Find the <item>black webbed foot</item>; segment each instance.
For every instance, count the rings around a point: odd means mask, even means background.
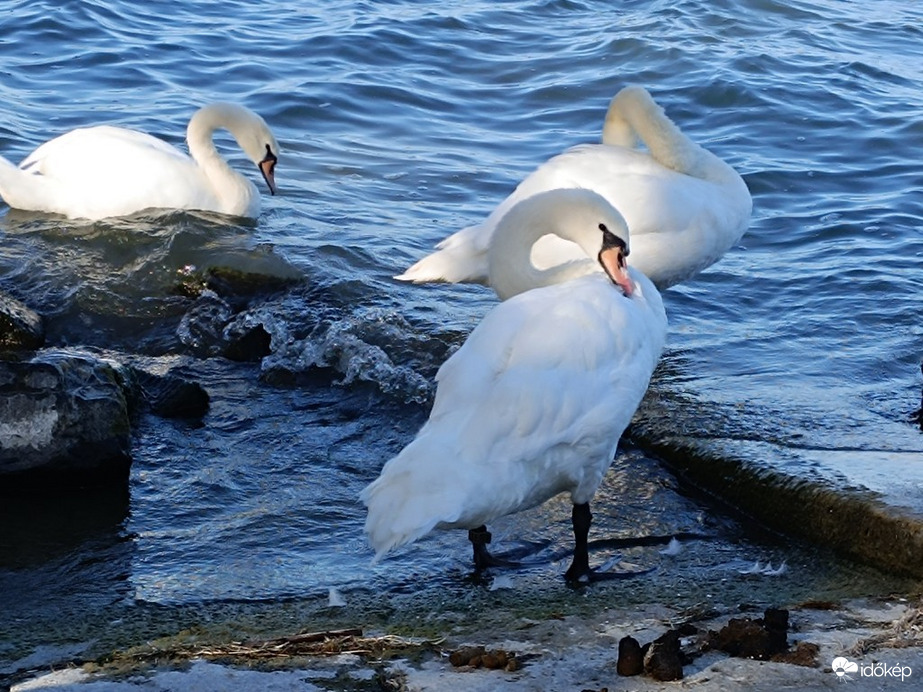
[[[506,552],[500,555],[495,555],[489,552],[487,546],[491,541],[491,534],[484,525],[470,530],[468,535],[473,547],[473,557],[475,569],[479,571],[491,568],[516,568],[528,566],[531,562],[521,559],[538,552],[545,547],[548,543],[528,543],[519,549]]]
[[[654,568],[643,570],[627,572],[613,572],[594,569],[589,566],[588,534],[592,520],[592,516],[588,503],[574,504],[572,512],[572,519],[575,542],[575,548],[572,562],[565,574],[565,579],[569,584],[576,585],[630,578],[651,572]]]

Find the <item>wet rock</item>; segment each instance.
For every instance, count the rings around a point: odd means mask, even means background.
[[[224,329],[233,317],[233,311],[230,305],[213,292],[207,291],[202,293],[183,317],[177,330],[180,341],[198,355],[204,357],[220,356],[226,347]]]
[[[629,635],[619,640],[617,666],[617,671],[620,676],[631,676],[640,675],[644,669],[644,658],[641,647],[638,641]]]
[[[245,320],[236,320],[227,325],[224,331],[226,346],[224,350],[224,356],[229,359],[240,362],[255,362],[260,360],[271,353],[271,336],[261,323],[250,324]]]
[[[731,619],[720,631],[709,633],[708,645],[712,648],[722,651],[736,657],[760,660],[769,660],[775,655],[788,651],[787,635],[788,625],[788,610],[767,609],[762,619],[738,618]]]
[[[135,377],[140,387],[142,396],[154,414],[166,418],[198,419],[206,415],[209,409],[210,399],[206,390],[197,382],[179,375],[170,373],[159,375],[135,369]]]
[[[683,679],[682,657],[678,631],[670,630],[652,642],[644,656],[644,673],[658,681],[670,681]]]
[[[184,272],[174,289],[175,294],[196,298],[207,292],[211,292],[229,301],[245,304],[251,298],[275,293],[285,290],[303,279],[302,274],[292,266],[281,267],[277,265],[272,270],[281,270],[281,274],[264,273],[226,266],[215,266],[201,270],[191,267]]]
[[[179,340],[197,355],[204,357],[212,357],[221,356],[235,361],[248,362],[258,361],[270,353],[271,337],[259,319],[248,313],[235,314],[231,305],[212,291],[207,291],[202,293],[183,317],[177,330]]]
[[[206,284],[208,288],[223,296],[234,296],[247,297],[272,293],[284,290],[302,279],[300,273],[278,276],[246,271],[228,267],[213,267],[208,270]]]
[[[126,481],[131,463],[129,405],[132,390],[130,374],[118,364],[84,353],[65,351],[42,351],[29,360],[0,362],[0,475],[4,489],[26,485],[83,487],[105,483]]]
[[[39,314],[35,312],[19,301],[5,294],[0,291],[0,351],[33,350],[43,347],[45,338],[43,320]]]

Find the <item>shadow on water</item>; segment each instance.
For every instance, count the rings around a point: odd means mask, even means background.
[[[131,509],[128,488],[124,486],[94,490],[77,488],[58,492],[3,494],[0,498],[0,600],[0,661],[38,652],[47,644],[49,660],[73,656],[104,630],[106,620],[111,619],[114,606],[130,596],[129,580],[135,546],[124,528]],[[0,674],[6,666],[0,664]]]

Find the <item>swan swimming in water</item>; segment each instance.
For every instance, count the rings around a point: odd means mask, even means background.
[[[605,120],[601,144],[578,145],[548,160],[523,180],[514,191],[482,223],[462,229],[440,242],[435,250],[395,278],[412,282],[489,283],[487,253],[499,221],[517,202],[540,192],[557,188],[588,188],[601,194],[624,216],[632,235],[632,266],[647,275],[660,290],[690,278],[715,262],[741,238],[749,223],[753,203],[745,182],[732,167],[688,138],[668,117],[642,86],[626,86],[612,99]],[[546,267],[583,256],[575,245],[555,238],[537,243],[533,259],[537,265]],[[639,149],[640,140],[647,150]]]
[[[248,109],[235,104],[215,103],[199,109],[190,119],[187,129],[189,156],[162,140],[142,132],[106,125],[76,129],[42,144],[17,167],[0,156],[0,196],[12,208],[59,214],[72,218],[93,220],[130,214],[146,209],[193,209],[254,218],[260,214],[260,193],[251,181],[231,168],[215,148],[212,137],[217,128],[228,130],[251,160],[256,164],[272,194],[276,191],[274,172],[279,150],[276,140],[263,119]]]
[[[667,322],[661,297],[647,277],[625,264],[629,249],[628,228],[619,213],[600,195],[584,189],[560,189],[540,193],[515,205],[499,223],[487,256],[491,282],[506,299],[491,310],[458,350],[439,369],[434,403],[429,418],[412,442],[385,464],[378,479],[366,487],[359,496],[368,508],[365,530],[378,559],[393,548],[415,541],[435,529],[468,528],[477,569],[493,564],[486,524],[496,518],[533,507],[564,491],[571,494],[576,551],[565,577],[572,582],[596,578],[588,560],[587,539],[591,518],[589,504],[614,458],[618,441],[645,393],[665,340]],[[591,260],[538,269],[529,261],[532,244],[550,232],[577,244]]]

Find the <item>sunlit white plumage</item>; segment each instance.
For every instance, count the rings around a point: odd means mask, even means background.
[[[529,273],[532,285],[551,284],[514,295],[494,308],[438,371],[435,401],[429,418],[413,441],[385,465],[380,476],[360,496],[369,508],[365,529],[378,557],[398,546],[416,540],[436,528],[476,528],[496,518],[537,505],[562,492],[569,492],[575,505],[589,503],[615,455],[617,444],[642,398],[661,351],[666,331],[666,318],[658,290],[639,272],[628,268],[630,297],[596,264],[579,263],[540,270],[528,265],[530,246],[549,231],[578,243],[593,258],[602,246],[601,223],[627,243],[628,236],[623,219],[604,199],[589,190],[569,189],[539,193],[513,208],[498,226],[489,261],[491,280],[502,284],[507,274]]]
[[[194,114],[187,127],[188,155],[160,139],[141,132],[107,125],[76,129],[42,144],[18,166],[0,156],[0,196],[12,208],[59,214],[69,217],[93,220],[130,214],[146,209],[194,209],[248,217],[257,217],[260,210],[260,193],[250,180],[234,170],[216,150],[212,138],[216,129],[227,129],[252,161],[257,165],[271,191],[275,193],[274,168],[279,149],[276,140],[263,119],[248,109],[234,104],[216,103],[204,107]]]
[[[426,256],[396,278],[419,283],[436,281],[489,283],[486,252],[500,220],[516,202],[549,189],[581,187],[594,190],[607,199],[626,219],[632,235],[632,266],[647,275],[661,290],[691,277],[718,260],[740,238],[748,226],[753,203],[745,182],[732,167],[688,138],[639,85],[622,89],[612,100],[605,121],[601,144],[578,145],[544,163],[526,178],[482,223],[462,229],[439,243],[435,252]],[[550,239],[535,246],[535,264],[547,266],[581,257],[579,250],[559,239]],[[639,149],[639,140],[647,147]]]

